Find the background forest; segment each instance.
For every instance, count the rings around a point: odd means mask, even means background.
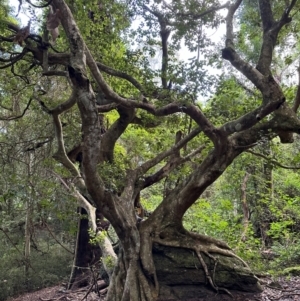
[[[48,108],[58,106],[70,95],[69,78],[56,75],[66,70],[55,66],[43,73],[37,59],[27,59],[23,40],[16,40],[13,25],[7,30],[7,24],[23,25],[19,15],[25,14],[30,20],[32,40],[25,45],[29,50],[39,35],[45,37],[46,11],[19,0],[14,11],[9,1],[1,0],[0,5],[0,172],[0,301],[11,296],[59,283],[68,282],[72,268],[79,220],[89,218],[80,214],[71,184],[72,175],[55,157],[59,143]],[[260,139],[251,149],[244,151],[186,212],[183,222],[186,229],[226,241],[236,254],[245,260],[257,274],[268,273],[274,276],[300,273],[300,174],[299,135],[294,133],[294,143],[282,144],[277,136]],[[256,108],[262,101],[262,96],[254,86],[238,74],[220,55],[226,37],[214,40],[212,32],[224,27],[224,11],[220,7],[211,13],[194,20],[197,24],[177,22],[168,51],[168,77],[173,86],[169,91],[173,99],[179,96],[182,108],[188,103],[196,104],[216,128]],[[67,1],[89,47],[102,63],[106,81],[119,94],[131,98],[139,97],[139,93],[127,82],[115,76],[107,66],[134,76],[153,94],[160,94],[158,106],[166,106],[168,94],[163,98],[163,91],[154,85],[161,80],[161,62],[164,58],[154,16],[158,18],[161,32],[163,24],[161,17],[139,5],[139,1],[106,0],[98,1]],[[138,109],[135,118],[126,128],[114,146],[114,158],[102,164],[99,173],[110,191],[119,191],[127,170],[140,165],[174,144],[179,134],[184,137],[190,134],[196,122],[182,111],[159,119],[147,112]],[[300,24],[299,3],[297,3],[292,22],[281,29],[271,67],[274,77],[283,90],[287,103],[292,106],[299,86],[300,55],[299,32]],[[144,220],[180,182],[184,181],[209,152],[211,143],[207,137],[199,135],[180,151],[186,163],[175,168],[161,181],[141,191],[140,202],[145,211]],[[243,59],[251,64],[257,62],[261,45],[260,20],[257,9],[258,1],[242,1],[234,25],[236,29],[236,50],[243,53]],[[65,148],[70,158],[75,146],[81,143],[81,122],[78,108],[74,106],[60,116]],[[119,112],[104,106],[100,113],[103,131],[107,131],[118,120]],[[66,34],[60,29],[59,37],[47,36],[59,54],[68,49]],[[162,1],[153,1],[173,10],[179,10],[181,1],[171,1],[169,5]],[[281,15],[285,1],[273,1],[274,15]],[[185,5],[192,11],[196,1],[187,1]],[[107,237],[114,243],[116,239],[111,228]],[[206,7],[217,7],[215,1],[206,1]],[[35,5],[43,5],[45,1],[36,1]],[[76,167],[80,170],[80,162],[75,162]],[[99,90],[96,97],[103,96]]]

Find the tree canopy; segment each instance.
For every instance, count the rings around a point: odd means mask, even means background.
[[[160,295],[160,286],[152,253],[154,245],[192,250],[198,259],[212,288],[227,291],[216,284],[208,269],[205,257],[217,262],[217,254],[231,258],[248,270],[248,265],[224,242],[206,235],[202,230],[210,220],[205,213],[210,205],[205,199],[219,202],[217,190],[209,196],[211,186],[226,170],[242,183],[240,208],[243,218],[242,242],[247,240],[250,215],[256,216],[253,228],[267,249],[273,243],[270,233],[275,237],[282,227],[286,230],[293,222],[275,225],[279,217],[272,184],[275,166],[287,169],[299,161],[289,162],[291,156],[297,156],[296,146],[287,150],[280,143],[297,145],[300,123],[297,113],[300,102],[299,82],[298,1],[243,0],[229,1],[163,1],[128,0],[74,1],[60,0],[40,1],[19,0],[18,11],[13,13],[6,1],[0,3],[1,26],[0,47],[0,112],[1,128],[0,137],[2,178],[0,212],[6,221],[0,228],[6,235],[13,215],[18,215],[25,225],[25,252],[26,270],[30,269],[30,230],[36,219],[44,225],[49,223],[47,213],[64,216],[64,227],[71,229],[71,220],[78,205],[88,217],[91,237],[100,245],[103,263],[110,282],[106,300],[156,300]],[[107,224],[111,225],[120,241],[116,251],[106,232]],[[202,207],[199,224],[190,222],[194,205],[200,202]],[[252,202],[247,203],[246,194],[247,187],[259,192],[259,197],[253,195]],[[17,18],[23,13],[29,17],[29,22],[23,28]],[[222,202],[221,211],[235,211],[228,202]],[[224,36],[219,40],[212,33],[224,27]],[[226,181],[223,177],[218,183],[220,190],[226,189]],[[260,173],[263,183],[249,175]],[[262,167],[255,163],[259,158],[265,160]],[[237,197],[231,190],[228,199]],[[284,190],[275,194],[287,194]]]

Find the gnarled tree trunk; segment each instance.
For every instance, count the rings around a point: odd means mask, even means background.
[[[182,227],[182,218],[189,205],[197,195],[190,193],[196,188],[200,193],[224,172],[222,167],[227,166],[237,154],[228,142],[227,151],[222,154],[215,151],[201,164],[197,173],[202,174],[202,177],[191,176],[187,181],[168,195],[148,219],[138,224],[138,229],[135,228],[136,221],[131,220],[131,226],[123,227],[122,232],[118,234],[122,243],[122,250],[119,255],[119,261],[114,273],[107,298],[108,301],[140,300],[145,301],[156,300],[160,295],[165,297],[169,289],[172,298],[171,286],[178,285],[178,290],[184,290],[190,285],[189,280],[169,282],[162,275],[169,273],[168,278],[175,272],[171,267],[162,266],[158,261],[159,255],[153,256],[153,249],[172,253],[174,258],[178,247],[178,254],[186,252],[193,255],[199,269],[194,269],[193,274],[202,285],[207,281],[210,287],[216,291],[225,291],[236,288],[252,291],[259,291],[260,287],[256,278],[244,261],[234,254],[232,250],[225,243],[212,238],[187,231]],[[185,263],[188,267],[189,258]],[[235,280],[240,278],[240,284]],[[179,288],[180,284],[186,288]]]
[[[250,66],[234,51],[232,18],[242,1],[238,0],[228,7],[226,48],[222,52],[223,57],[253,82],[263,95],[262,105],[238,119],[227,123],[220,128],[214,127],[198,107],[192,104],[180,105],[176,102],[167,105],[163,109],[121,97],[108,86],[84,41],[69,9],[63,0],[51,1],[60,12],[62,24],[69,40],[70,50],[70,59],[68,68],[73,90],[80,111],[82,124],[82,149],[83,153],[82,168],[83,176],[87,189],[97,208],[111,223],[121,241],[117,264],[113,273],[107,297],[107,301],[155,301],[161,293],[157,268],[152,253],[154,245],[187,250],[193,254],[199,263],[209,284],[214,290],[227,292],[232,274],[235,279],[244,275],[249,280],[247,285],[239,285],[245,289],[258,290],[257,281],[245,263],[225,243],[206,236],[186,231],[182,224],[183,215],[205,190],[210,185],[219,177],[238,155],[255,144],[264,136],[269,135],[271,129],[278,132],[279,126],[278,120],[291,112],[284,103],[285,99],[281,89],[269,73],[271,50],[270,45],[263,44],[264,49],[259,60],[257,69]],[[180,140],[170,149],[145,162],[133,170],[127,170],[123,190],[116,192],[107,187],[98,172],[98,164],[105,159],[111,160],[112,156],[104,156],[103,152],[108,144],[112,153],[115,142],[134,116],[134,108],[144,108],[154,115],[166,115],[180,112],[190,116],[198,125],[190,134]],[[166,171],[185,159],[179,157],[178,151],[202,131],[209,138],[213,145],[212,149],[200,165],[195,168],[188,178],[171,190],[148,219],[138,224],[135,212],[134,202],[138,193],[152,181],[162,179]],[[102,138],[100,119],[96,104],[96,98],[87,74],[87,65],[100,90],[118,104],[120,117],[117,123]],[[163,169],[150,177],[145,176],[148,171],[166,158],[170,159]],[[221,269],[217,276],[215,269],[218,265],[218,255],[222,258],[220,267],[225,265],[231,275],[222,277]],[[260,120],[277,109],[275,119],[259,125]],[[274,41],[284,21],[277,26],[274,22],[274,30],[268,39]],[[155,13],[162,25],[162,15]],[[288,131],[291,125],[287,124],[285,130]],[[266,28],[265,35],[271,34]],[[234,268],[238,265],[238,273]]]

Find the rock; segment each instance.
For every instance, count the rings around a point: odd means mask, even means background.
[[[196,255],[193,251],[187,249],[161,246],[156,244],[153,249],[153,254],[158,280],[160,284],[160,299],[186,300],[189,298],[205,298],[216,293],[211,287],[206,279],[204,271]],[[262,292],[262,289],[257,279],[249,268],[243,266],[242,262],[235,258],[217,254],[210,254],[219,259],[215,268],[215,263],[212,259],[203,254],[202,255],[207,267],[212,276],[214,268],[215,270],[214,280],[216,285],[221,288],[225,288],[229,290],[236,290],[254,293]]]

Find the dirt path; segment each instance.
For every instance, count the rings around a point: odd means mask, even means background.
[[[292,277],[288,279],[281,278],[275,281],[268,279],[262,279],[262,283],[264,288],[263,292],[259,294],[249,294],[241,292],[232,292],[233,298],[229,296],[225,295],[216,294],[214,298],[209,298],[209,300],[201,298],[197,299],[190,299],[184,301],[218,301],[220,300],[225,301],[229,300],[240,301],[300,301],[300,277]],[[82,300],[91,301],[104,301],[104,295],[100,296],[94,291],[90,291],[86,288],[81,289],[71,292],[66,290],[61,286],[54,286],[30,293],[27,293],[15,298],[11,298],[6,301],[84,301]],[[100,292],[105,293],[105,289]]]

